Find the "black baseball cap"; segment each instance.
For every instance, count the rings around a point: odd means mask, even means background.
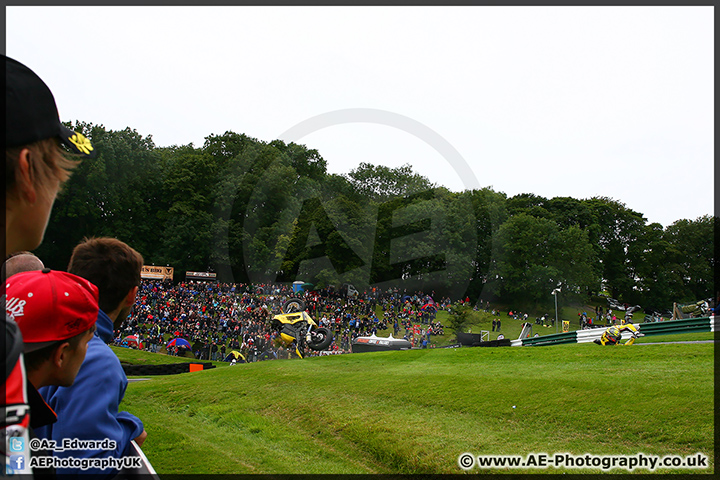
[[[18,147],[48,138],[57,137],[63,145],[69,148],[72,152],[85,157],[94,157],[96,151],[90,141],[83,135],[73,131],[61,123],[53,94],[40,77],[21,63],[4,55],[6,68],[6,147]]]

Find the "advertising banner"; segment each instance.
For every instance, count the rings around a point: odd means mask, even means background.
[[[144,265],[141,270],[141,278],[146,279],[171,280],[173,279],[174,267],[149,266]]]

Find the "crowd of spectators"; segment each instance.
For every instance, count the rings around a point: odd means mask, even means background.
[[[174,355],[185,355],[189,350],[195,358],[216,361],[230,360],[239,352],[241,361],[249,362],[277,358],[286,358],[292,354],[275,342],[277,332],[270,327],[269,318],[281,312],[281,306],[288,298],[300,296],[305,300],[306,310],[319,326],[333,331],[334,341],[328,349],[320,352],[306,351],[309,356],[349,353],[353,342],[357,337],[375,335],[388,336],[380,332],[392,329],[392,336],[406,338],[413,346],[432,347],[432,335],[444,335],[443,325],[435,319],[437,311],[448,306],[450,301],[447,297],[436,303],[432,297],[433,293],[371,290],[354,296],[341,295],[328,288],[297,295],[288,284],[247,285],[197,281],[174,282],[143,279],[139,288],[134,308],[121,330],[116,332],[114,344]],[[166,344],[176,338],[186,340],[190,347]],[[135,341],[128,341],[128,336],[136,336]]]

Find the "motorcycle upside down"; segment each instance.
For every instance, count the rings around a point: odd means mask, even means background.
[[[319,327],[308,313],[304,311],[305,305],[301,299],[292,298],[285,302],[281,314],[273,316],[270,322],[271,328],[277,332],[277,341],[290,351],[294,345],[294,350],[298,357],[303,358],[307,347],[318,352],[329,347],[333,340],[332,332],[324,327]]]

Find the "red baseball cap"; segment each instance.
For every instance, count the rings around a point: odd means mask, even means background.
[[[26,352],[34,351],[56,342],[68,339],[90,329],[97,320],[99,308],[98,304],[99,292],[97,287],[84,278],[68,273],[44,268],[43,270],[23,272],[13,275],[6,280],[6,313],[13,318],[21,330]]]

